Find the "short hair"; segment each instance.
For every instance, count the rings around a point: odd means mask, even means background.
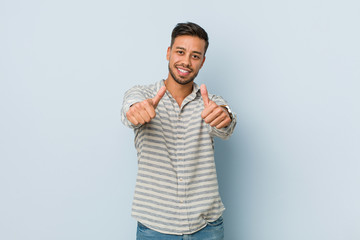
[[[181,36],[187,35],[190,36],[194,36],[199,37],[199,38],[204,40],[205,42],[205,49],[204,56],[206,52],[209,44],[209,40],[207,32],[201,27],[200,26],[196,24],[191,22],[186,22],[188,23],[178,23],[175,27],[172,32],[171,39],[171,43],[170,47],[172,47],[174,43],[176,37]]]

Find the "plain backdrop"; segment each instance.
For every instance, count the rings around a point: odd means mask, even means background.
[[[130,215],[137,170],[137,161],[133,141],[133,132],[120,123],[120,111],[124,92],[135,84],[150,84],[167,77],[166,49],[169,45],[171,31],[178,22],[193,21],[205,28],[210,36],[210,44],[205,64],[195,81],[199,84],[205,83],[210,92],[224,97],[238,116],[238,126],[229,141],[216,140],[216,161],[222,199],[227,209],[224,214],[226,240],[360,240],[360,49],[360,2],[355,0],[324,0],[180,1],[61,0],[56,1],[34,0],[1,0],[0,8],[0,240],[135,240],[136,222]]]

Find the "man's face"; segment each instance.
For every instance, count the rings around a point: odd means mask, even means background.
[[[174,41],[173,46],[168,48],[167,53],[167,59],[169,62],[169,74],[178,84],[185,85],[193,81],[197,75],[203,64],[205,60],[205,40],[199,38],[194,36],[189,36],[185,35],[176,37]]]

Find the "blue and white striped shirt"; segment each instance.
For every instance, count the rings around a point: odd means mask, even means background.
[[[214,221],[221,216],[225,208],[221,200],[218,189],[218,184],[214,159],[214,146],[213,137],[217,136],[223,139],[229,138],[233,131],[236,124],[236,115],[228,127],[221,129],[217,129],[205,123],[201,116],[204,106],[199,87],[194,82],[192,93],[185,98],[180,108],[168,90],[160,101],[156,109],[156,117],[144,125],[133,125],[126,117],[126,113],[132,104],[154,97],[164,83],[163,79],[155,84],[147,86],[136,86],[125,92],[121,116],[123,124],[135,130],[135,144],[138,160],[138,172],[132,210],[132,216],[146,226],[161,233],[181,235],[193,233],[205,227],[208,222]],[[220,105],[228,104],[221,97],[209,94],[209,99]]]

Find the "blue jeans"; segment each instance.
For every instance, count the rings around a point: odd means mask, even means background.
[[[223,218],[221,217],[215,221],[210,223],[204,228],[192,234],[178,235],[163,234],[148,228],[139,222],[138,221],[137,234],[137,240],[224,240],[224,233]]]

